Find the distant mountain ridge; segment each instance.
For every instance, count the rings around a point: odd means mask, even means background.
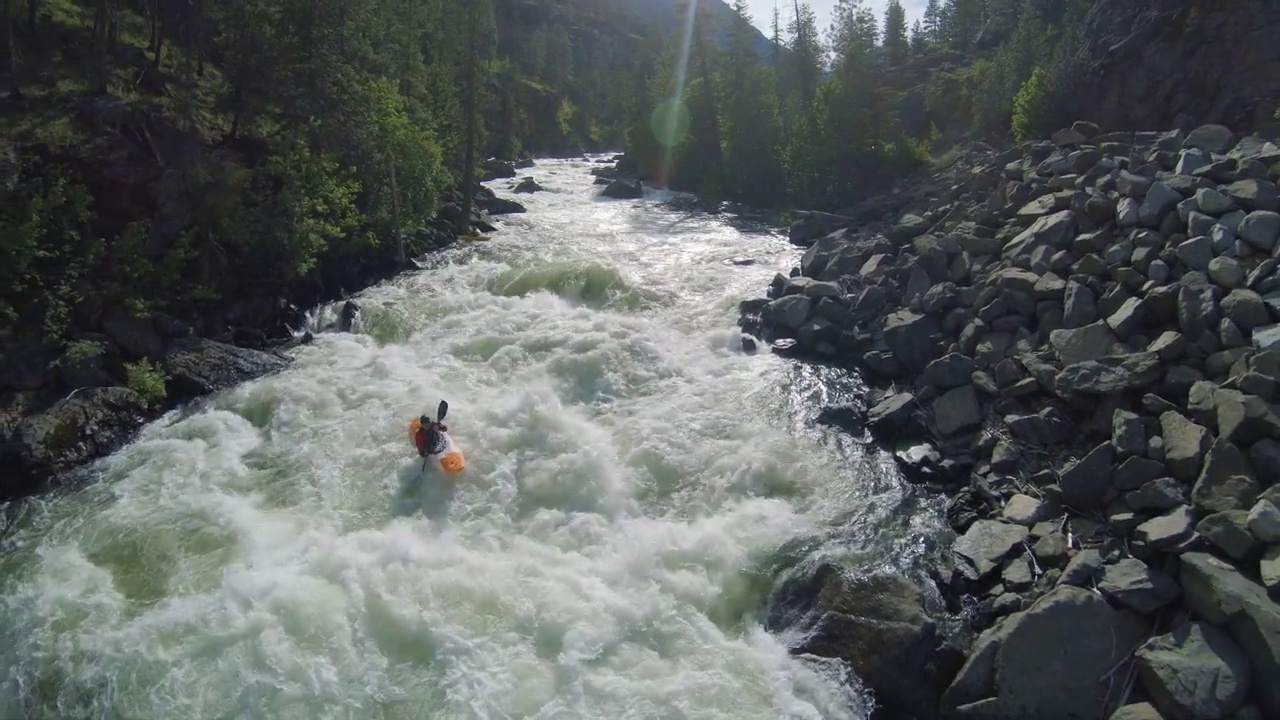
[[[683,7],[688,0],[632,0],[626,4],[630,11],[645,22],[656,23],[665,32],[678,32],[682,30],[685,16]],[[731,6],[723,0],[697,0],[699,9],[704,16],[709,17],[713,26],[705,37],[714,38],[722,47],[728,43],[730,30],[734,23],[741,22]],[[756,49],[764,61],[771,62],[773,57],[773,43],[754,25],[750,25]]]

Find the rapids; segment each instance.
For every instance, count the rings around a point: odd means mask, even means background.
[[[794,363],[768,353],[744,354],[735,322],[739,300],[760,295],[774,273],[794,266],[799,252],[774,231],[665,207],[661,192],[633,202],[601,199],[584,161],[545,161],[529,171],[548,191],[520,197],[530,212],[501,218],[502,231],[428,259],[423,270],[360,293],[360,333],[319,333],[288,370],[174,411],[143,429],[135,443],[84,470],[85,484],[17,507],[0,559],[0,717],[191,718],[866,718],[865,695],[841,663],[788,655],[789,635],[762,629],[769,593],[782,574],[823,558],[914,573],[943,521],[938,505],[901,481],[889,456],[815,421],[823,404],[856,401],[861,386],[843,372]],[[446,421],[470,465],[457,487],[422,472],[407,436],[407,422],[445,397],[452,407]]]

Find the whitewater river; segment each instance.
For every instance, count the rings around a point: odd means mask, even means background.
[[[530,212],[504,218],[491,243],[471,243],[430,259],[430,268],[361,294],[363,333],[320,333],[286,372],[214,396],[148,426],[135,443],[92,467],[87,488],[27,505],[0,558],[0,717],[135,718],[865,718],[864,701],[841,664],[788,655],[789,633],[763,630],[770,592],[783,573],[820,559],[839,559],[858,569],[914,568],[941,520],[938,507],[899,481],[889,458],[814,420],[821,406],[857,396],[859,386],[836,371],[799,366],[769,353],[743,354],[736,322],[738,301],[761,295],[774,273],[794,266],[799,252],[776,233],[670,209],[658,193],[634,202],[599,198],[586,162],[545,162],[530,171],[548,191],[523,198]],[[447,424],[470,458],[468,472],[457,488],[421,471],[406,430],[410,418],[434,408],[442,397],[451,403]]]

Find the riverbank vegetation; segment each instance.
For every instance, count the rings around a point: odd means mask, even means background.
[[[911,171],[966,140],[994,140],[1046,133],[1066,115],[1064,104],[1081,45],[1080,30],[1087,4],[1055,0],[930,0],[923,17],[909,27],[900,1],[889,1],[883,19],[859,0],[838,0],[830,27],[822,31],[808,3],[781,3],[770,22],[776,50],[772,58],[759,56],[744,31],[723,46],[705,41],[696,24],[682,65],[683,37],[671,36],[660,52],[640,65],[629,129],[629,147],[643,174],[654,182],[696,192],[709,199],[730,199],[758,205],[836,210],[883,191]],[[733,5],[743,21],[751,21],[745,0]]]
[[[473,157],[571,153],[623,144],[626,71],[644,37],[616,4],[585,0],[146,0],[6,0],[2,10],[5,145],[0,160],[0,338],[5,348],[35,347],[39,365],[53,362],[101,326],[104,315],[120,307],[136,318],[168,313],[209,336],[245,328],[279,328],[283,298],[304,304],[360,285],[466,230],[461,181],[469,147]],[[13,366],[19,353],[7,353],[4,386],[25,390]]]

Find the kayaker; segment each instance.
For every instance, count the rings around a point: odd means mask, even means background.
[[[434,421],[424,414],[417,419],[412,433],[414,445],[422,458],[441,453],[447,448],[447,442],[443,434],[448,431],[448,427],[441,422]]]

